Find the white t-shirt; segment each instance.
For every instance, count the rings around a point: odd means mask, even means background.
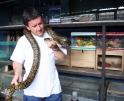
[[[44,38],[50,38],[50,36],[45,32],[43,36],[41,37],[40,37],[33,35],[39,45],[40,49],[40,65],[38,71],[34,80],[30,86],[28,88],[24,89],[24,94],[26,95],[40,97],[47,97],[51,95],[52,94],[57,94],[61,92],[61,88],[60,83],[58,76],[58,73],[55,64],[55,57],[54,53],[52,49],[48,47],[46,42],[44,42]],[[24,81],[27,77],[29,73],[32,66],[33,60],[33,52],[32,48],[30,44],[24,35],[19,39],[19,40],[11,57],[12,62],[13,61],[16,61],[22,64],[24,64],[25,71],[26,71],[23,78]],[[66,54],[67,54],[67,50],[63,48],[61,48],[62,51]]]

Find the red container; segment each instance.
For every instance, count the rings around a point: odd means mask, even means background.
[[[106,62],[105,63],[105,67],[110,67],[110,64]],[[102,63],[100,65],[102,68]]]

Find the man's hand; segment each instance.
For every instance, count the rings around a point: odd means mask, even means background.
[[[20,82],[22,82],[22,64],[21,64],[18,62],[14,61],[13,63],[13,67],[15,75],[14,76],[12,80],[11,84],[15,84],[16,85]]]
[[[52,49],[57,47],[56,43],[54,42],[52,38],[51,37],[49,41],[46,41],[49,48],[53,48]]]
[[[20,75],[15,75],[12,80],[11,84],[19,85],[17,84],[20,82],[22,82],[22,76]]]

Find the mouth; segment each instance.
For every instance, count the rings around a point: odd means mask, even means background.
[[[36,32],[40,35],[41,35],[45,32],[42,30],[40,30]]]
[[[43,31],[44,30],[39,30],[38,33],[42,33]]]

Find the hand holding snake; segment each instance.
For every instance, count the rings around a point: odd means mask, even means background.
[[[57,46],[57,45],[53,40],[51,37],[48,42],[47,40],[46,42],[49,48],[53,48]]]

